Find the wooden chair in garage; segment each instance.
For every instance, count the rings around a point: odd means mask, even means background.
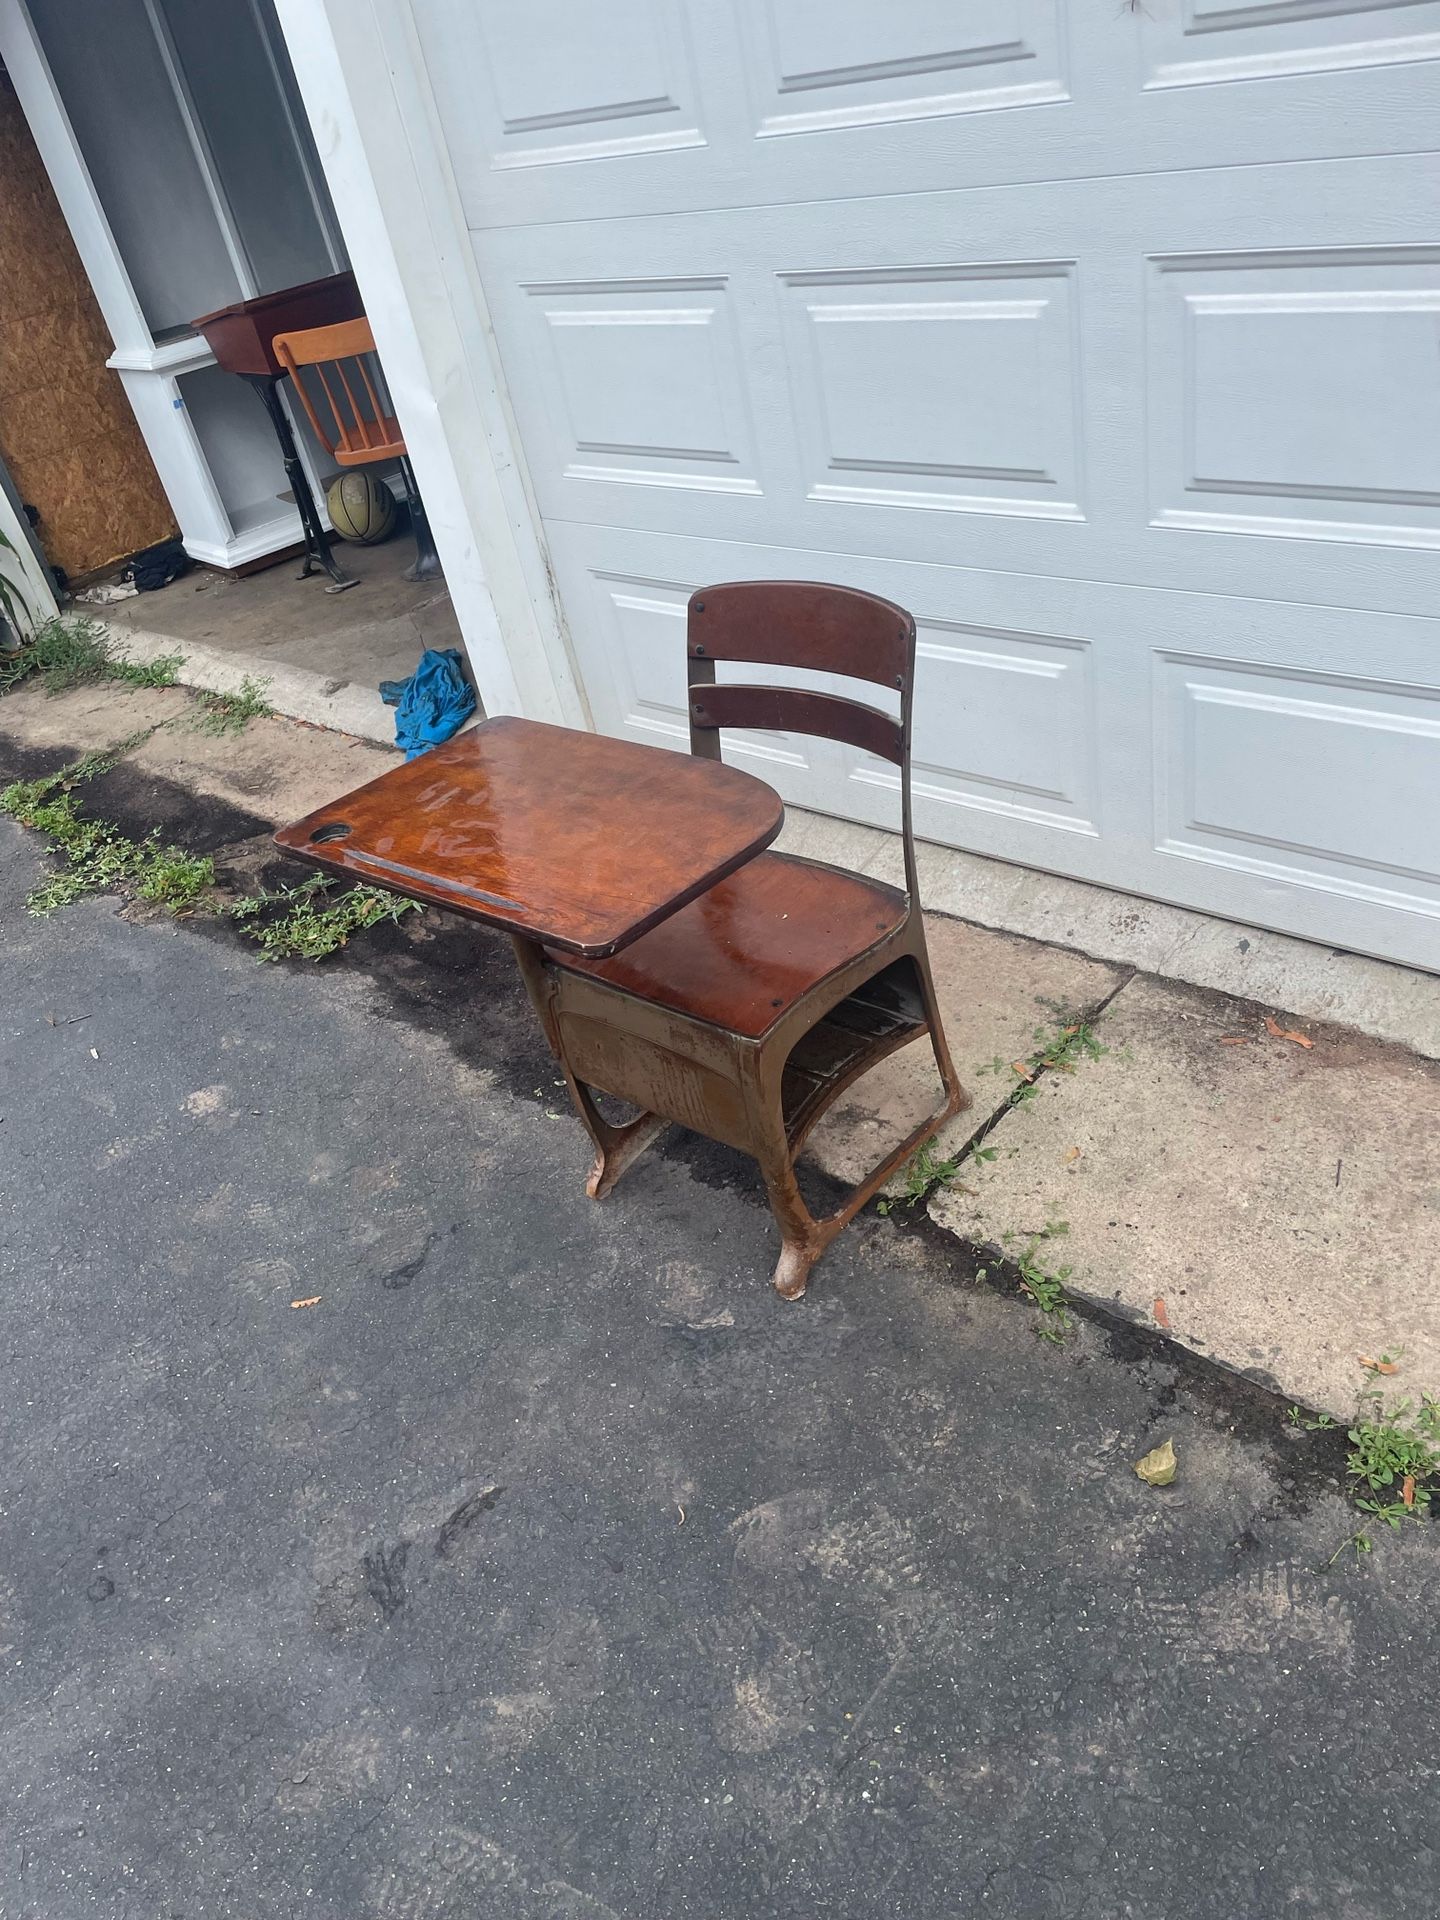
[[[784,1243],[773,1283],[787,1300],[803,1294],[811,1267],[832,1239],[910,1155],[967,1103],[950,1059],[932,980],[918,895],[911,817],[910,754],[915,627],[910,614],[883,599],[846,588],[802,582],[731,583],[698,591],[689,602],[687,636],[691,752],[718,760],[721,728],[776,729],[837,740],[891,762],[899,771],[906,890],[798,857],[766,851],[609,959],[585,959],[552,951],[521,953],[530,991],[598,1154],[588,1191],[599,1199],[656,1134],[675,1121],[755,1157]],[[836,1096],[877,1061],[921,1036],[928,1036],[944,1089],[944,1103],[890,1152],[832,1213],[816,1218],[801,1195],[794,1164],[807,1135]],[[857,700],[800,688],[716,682],[716,664],[729,662],[826,672],[874,683],[898,695],[899,719]],[[626,1125],[608,1122],[596,1104],[595,1090],[623,1098],[643,1111]]]
[[[417,557],[403,577],[417,581],[440,573],[440,565],[397,418],[387,409],[385,387],[368,318],[362,317],[329,325],[275,336],[271,344],[276,358],[289,375],[292,387],[318,439],[340,467],[353,467],[397,458],[406,493]],[[311,382],[302,378],[302,368],[314,372]]]

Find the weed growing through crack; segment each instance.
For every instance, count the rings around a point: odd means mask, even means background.
[[[43,622],[18,650],[0,656],[0,695],[34,676],[49,695],[59,694],[71,687],[111,679],[136,688],[162,688],[175,685],[184,659],[179,653],[163,656],[147,664],[134,663],[124,655],[102,625],[93,620],[72,616],[57,616]]]
[[[1109,1051],[1099,1040],[1090,1021],[1076,1021],[1052,1028],[1037,1026],[1031,1035],[1037,1046],[1024,1060],[1005,1061],[1001,1055],[977,1070],[981,1073],[1010,1073],[1016,1082],[1002,1108],[972,1140],[951,1157],[937,1156],[933,1142],[924,1143],[905,1166],[903,1192],[881,1198],[876,1210],[885,1215],[902,1206],[913,1209],[940,1187],[952,1185],[965,1164],[983,1165],[998,1157],[999,1148],[986,1144],[987,1137],[1004,1113],[1034,1097],[1041,1071],[1073,1072],[1080,1060],[1097,1060]]]
[[[1440,1400],[1424,1394],[1417,1408],[1407,1399],[1386,1407],[1382,1393],[1377,1389],[1362,1395],[1357,1423],[1346,1432],[1350,1445],[1347,1467],[1357,1508],[1397,1531],[1406,1519],[1427,1518],[1432,1500],[1432,1484],[1440,1480]]]
[[[165,689],[178,685],[179,672],[186,658],[177,652],[159,656],[147,663],[138,663],[124,658],[111,661],[108,676],[136,688]]]
[[[1357,1509],[1369,1519],[1344,1539],[1327,1564],[1332,1566],[1349,1548],[1360,1558],[1374,1551],[1373,1526],[1382,1525],[1399,1532],[1406,1520],[1428,1519],[1440,1481],[1440,1398],[1422,1393],[1418,1404],[1406,1398],[1387,1405],[1383,1391],[1377,1384],[1358,1393],[1356,1419],[1346,1430],[1349,1491]],[[1292,1425],[1310,1432],[1333,1431],[1338,1423],[1328,1414],[1311,1415],[1292,1405],[1286,1415]],[[1386,1354],[1381,1364],[1393,1371],[1394,1358]]]
[[[1082,1060],[1098,1060],[1110,1050],[1099,1041],[1092,1023],[1077,1021],[1050,1029],[1042,1025],[1034,1028],[1032,1037],[1036,1044],[1030,1053],[1022,1059],[1007,1061],[1000,1055],[977,1070],[982,1073],[1010,1074],[1017,1083],[1011,1093],[1009,1105],[1018,1105],[1035,1096],[1039,1076],[1044,1070],[1071,1073]]]
[[[350,888],[333,899],[328,898],[333,882],[319,873],[301,883],[237,900],[223,910],[240,923],[261,948],[258,959],[272,961],[295,957],[316,961],[344,946],[352,933],[388,921],[398,921],[405,913],[418,909],[418,902],[365,885]]]
[[[1035,1328],[1038,1336],[1056,1345],[1062,1344],[1074,1325],[1065,1284],[1074,1269],[1068,1263],[1049,1272],[1037,1258],[1038,1249],[1047,1241],[1064,1236],[1069,1230],[1068,1222],[1056,1219],[1032,1236],[1015,1261],[1018,1285],[1039,1309],[1041,1317]],[[977,1271],[977,1279],[985,1280],[990,1270],[981,1266]]]
[[[242,678],[239,689],[232,693],[207,692],[200,695],[190,723],[197,731],[217,736],[243,731],[252,719],[269,716],[275,711],[266,698],[271,682],[247,675]]]

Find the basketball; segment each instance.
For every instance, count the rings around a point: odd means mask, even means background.
[[[397,515],[393,497],[387,487],[367,469],[352,469],[337,476],[327,490],[326,499],[330,520],[335,531],[346,540],[368,545],[384,541],[394,530]]]

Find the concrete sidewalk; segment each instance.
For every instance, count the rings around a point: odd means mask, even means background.
[[[1357,1563],[1336,1436],[1289,1429],[1267,1395],[1144,1334],[1083,1323],[1061,1349],[1028,1337],[1025,1308],[970,1281],[962,1243],[896,1217],[863,1219],[835,1245],[799,1306],[771,1295],[772,1228],[747,1167],[671,1136],[599,1207],[583,1197],[584,1154],[499,937],[413,915],[318,967],[261,967],[223,920],[175,925],[90,899],[36,921],[21,906],[44,867],[37,840],[0,819],[0,1209],[0,1912],[9,1920],[296,1920],[794,1920],[995,1915],[997,1920],[1429,1920],[1434,1911],[1436,1748],[1427,1678],[1440,1656],[1440,1529],[1410,1527]],[[127,767],[87,791],[120,818],[153,817],[225,866],[264,829],[257,813]],[[1131,1463],[1169,1437],[1182,1463],[1173,1488],[1142,1486]],[[1051,961],[1035,956],[1034,990],[1061,995]]]
[[[975,1103],[947,1132],[931,1161],[954,1163],[911,1208],[958,1237],[977,1261],[1003,1266],[1028,1250],[1077,1297],[1090,1300],[1300,1401],[1344,1418],[1372,1379],[1358,1360],[1396,1355],[1395,1394],[1440,1393],[1440,1298],[1430,1281],[1440,1268],[1440,1063],[1354,1034],[1093,960],[1069,949],[934,915],[931,946],[956,1062]],[[233,852],[247,876],[272,859],[261,827],[296,816],[375,775],[394,759],[382,749],[276,717],[219,740],[174,724],[192,697],[183,690],[124,693],[107,686],[51,698],[27,688],[0,704],[0,735],[15,766],[52,765],[149,725],[158,727],[109,782],[122,812],[185,805],[144,795],[195,793],[247,813],[251,843]],[[811,1155],[829,1177],[850,1181],[934,1101],[935,1080],[927,1054],[914,1047],[861,1082],[815,1135]],[[1093,1024],[1095,1046],[1059,1068],[1027,1066],[1076,1023]]]

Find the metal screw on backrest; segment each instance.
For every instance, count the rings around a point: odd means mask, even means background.
[[[896,683],[897,687],[903,687],[904,683],[904,675],[896,675]]]
[[[694,602],[693,611],[701,614],[705,609],[705,603],[701,602]]]
[[[696,657],[703,657],[705,652],[704,647],[697,645],[694,650]]]

